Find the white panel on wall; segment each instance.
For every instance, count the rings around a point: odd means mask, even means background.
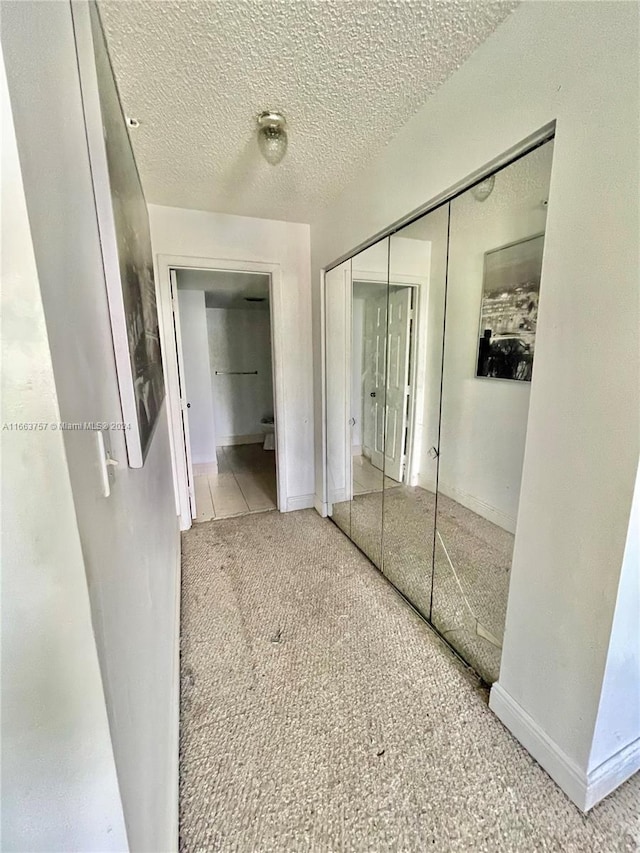
[[[177,271],[179,308],[185,390],[188,403],[189,432],[192,460],[192,464],[203,464],[216,462],[216,437],[209,357],[209,349],[204,291],[180,289],[180,271]]]
[[[259,438],[262,432],[261,421],[262,417],[273,417],[274,411],[271,352],[270,317],[268,310],[253,310],[206,308],[211,383],[217,436],[220,444],[232,443],[232,439],[255,436]],[[216,376],[216,371],[224,371]],[[247,371],[245,375],[236,374]]]

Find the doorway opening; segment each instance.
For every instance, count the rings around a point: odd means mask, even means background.
[[[276,388],[274,365],[272,276],[270,272],[172,267],[169,271],[177,363],[177,377],[190,521],[199,522],[278,509],[282,497],[279,493]]]

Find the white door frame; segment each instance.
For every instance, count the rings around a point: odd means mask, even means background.
[[[219,258],[206,258],[158,254],[156,258],[158,276],[159,320],[169,419],[169,430],[177,514],[180,519],[180,528],[185,531],[191,527],[192,519],[191,503],[189,497],[189,477],[186,441],[183,425],[179,389],[178,358],[174,308],[172,301],[170,277],[170,269],[263,273],[269,275],[272,364],[274,399],[274,412],[276,443],[276,472],[278,509],[285,512],[288,504],[287,481],[286,429],[284,395],[282,305],[282,281],[281,268],[279,263]]]
[[[197,514],[190,439],[190,428],[188,410],[189,405],[187,401],[182,340],[182,335],[177,288],[177,269],[172,267],[169,270],[172,311],[172,326],[174,331],[177,361],[178,393],[180,413],[180,425],[183,433],[185,465],[186,469],[188,499],[191,518],[195,518]]]
[[[342,416],[342,457],[340,467],[344,476],[344,485],[337,489],[332,487],[333,483],[329,458],[329,442],[332,436],[325,418],[329,408],[327,391],[323,394],[325,415],[324,431],[326,494],[324,506],[327,515],[331,516],[333,512],[333,504],[351,500],[353,496],[351,386],[351,346],[352,298],[351,261],[343,262],[344,266],[335,305],[342,308],[344,323],[343,335],[338,343],[343,345],[342,362],[342,369],[344,384],[344,391],[341,402],[343,407]],[[322,310],[324,327],[327,327],[328,318],[327,301],[328,289],[325,277],[324,281]],[[329,376],[327,361],[323,361],[325,383]],[[326,360],[328,353],[325,347],[324,357]]]

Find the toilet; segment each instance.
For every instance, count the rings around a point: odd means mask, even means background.
[[[274,416],[266,416],[261,419],[261,427],[264,434],[264,438],[263,449],[267,451],[271,451],[275,450],[275,433]]]

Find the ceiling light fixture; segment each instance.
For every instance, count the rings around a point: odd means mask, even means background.
[[[265,111],[257,117],[258,131],[258,145],[266,161],[272,165],[276,165],[281,162],[285,155],[288,143],[285,117],[279,113],[271,111]]]
[[[492,175],[471,188],[471,192],[475,199],[480,202],[484,202],[492,193],[495,185],[495,175]]]

